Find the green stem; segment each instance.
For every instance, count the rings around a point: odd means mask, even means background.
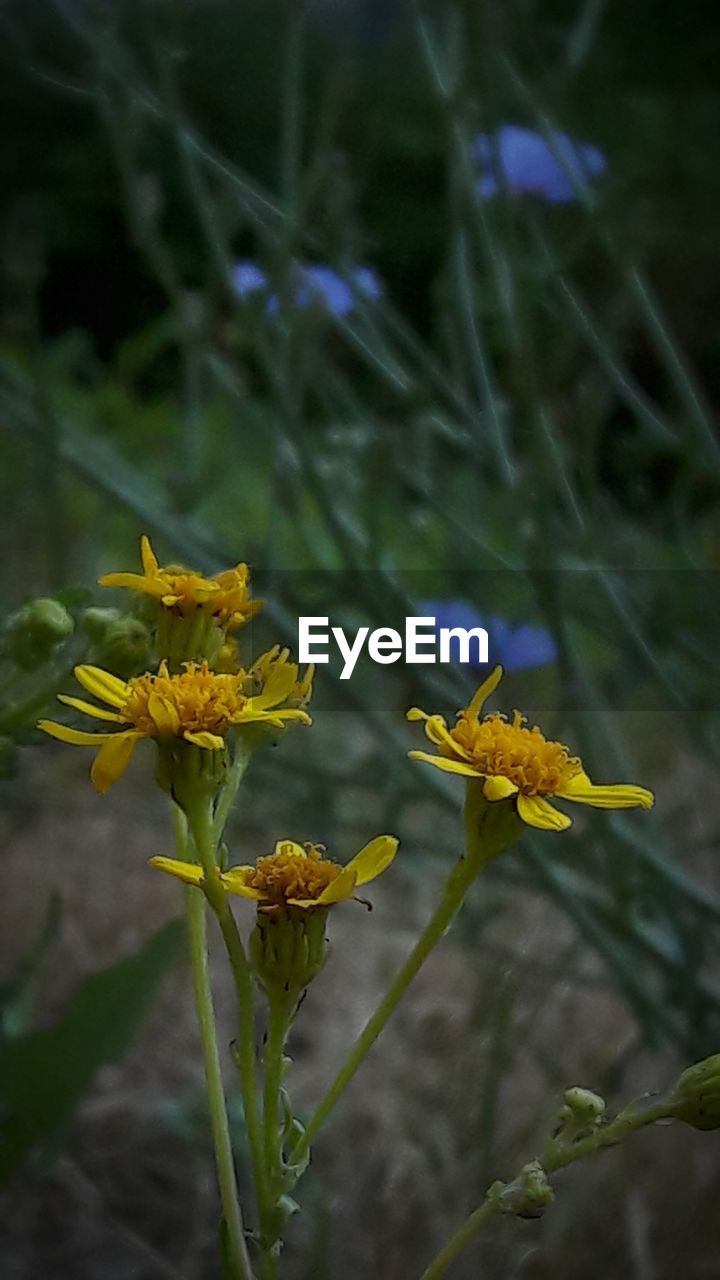
[[[217,871],[215,836],[212,812],[210,802],[202,798],[188,816],[199,859],[205,873],[204,893],[218,920],[231,968],[238,1000],[238,1041],[234,1056],[238,1071],[255,1181],[258,1210],[262,1225],[267,1215],[269,1204],[263,1152],[262,1130],[258,1104],[255,1055],[255,987],[243,944]]]
[[[465,819],[467,852],[453,867],[436,910],[378,1007],[365,1026],[348,1057],[290,1153],[290,1161],[295,1164],[306,1156],[314,1138],[323,1125],[387,1023],[428,956],[450,926],[460,909],[470,886],[485,866],[504,849],[511,845],[520,833],[521,824],[512,810],[503,803],[488,804],[483,798],[482,785],[470,782],[466,788]]]
[[[280,1092],[282,1087],[284,1050],[291,1014],[287,1001],[274,993],[269,997],[269,1016],[264,1055],[264,1101],[263,1112],[265,1151],[270,1186],[276,1199],[282,1167],[281,1133],[279,1120]]]
[[[218,919],[232,971],[238,1000],[238,1037],[235,1058],[240,1084],[254,1175],[261,1233],[261,1273],[264,1280],[270,1280],[273,1274],[272,1260],[267,1257],[265,1242],[270,1233],[274,1204],[268,1180],[257,1088],[255,1050],[255,987],[245,950],[224,890],[214,883],[206,885],[206,894]]]
[[[551,1143],[547,1152],[541,1163],[545,1171],[549,1174],[591,1154],[617,1144],[634,1131],[667,1118],[674,1113],[667,1103],[659,1103],[642,1111],[623,1112],[612,1122],[596,1129],[585,1138],[564,1146]],[[508,1185],[498,1194],[494,1187],[483,1202],[462,1224],[422,1274],[421,1280],[438,1280],[467,1245],[472,1241],[483,1225],[497,1214],[511,1212],[505,1205],[504,1195],[513,1192],[519,1180]]]
[[[219,1187],[227,1237],[227,1246],[233,1274],[240,1280],[252,1280],[253,1273],[246,1246],[244,1228],[239,1201],[216,1032],[208,962],[206,927],[206,904],[203,896],[191,888],[186,891],[186,909],[194,989]],[[178,854],[184,859],[187,855],[187,834],[182,813],[175,806],[173,816]]]

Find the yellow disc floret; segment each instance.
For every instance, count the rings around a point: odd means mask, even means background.
[[[256,890],[262,897],[263,903],[269,906],[282,906],[291,901],[316,901],[343,870],[341,865],[323,857],[322,847],[307,842],[301,847],[289,840],[278,842],[274,853],[259,858],[254,867],[248,871],[245,881],[246,887]]]
[[[543,795],[556,793],[569,783],[581,770],[580,759],[570,756],[568,749],[562,743],[547,739],[537,727],[528,728],[525,718],[516,710],[511,723],[500,713],[489,715],[479,722],[464,710],[460,713],[457,724],[449,730],[449,736],[461,751],[467,753],[478,772],[485,776],[503,776],[514,784],[518,791],[526,795]],[[443,743],[440,748],[443,754],[451,755],[451,749]]]

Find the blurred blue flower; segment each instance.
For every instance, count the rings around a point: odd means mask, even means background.
[[[419,614],[435,618],[436,632],[441,628],[463,628],[467,630],[477,627],[483,627],[487,630],[490,665],[500,664],[510,674],[550,664],[557,659],[557,649],[551,634],[544,627],[528,624],[513,626],[497,615],[490,615],[484,620],[471,604],[462,600],[432,600],[420,602]],[[454,636],[450,643],[450,651],[454,661],[459,663],[459,640]],[[473,669],[480,669],[480,665],[476,660],[467,664]]]
[[[294,300],[296,306],[304,308],[319,300],[330,314],[340,317],[350,314],[355,306],[359,294],[370,300],[377,300],[382,296],[383,288],[379,278],[372,268],[363,266],[354,269],[348,278],[344,278],[333,268],[324,264],[310,264],[297,268],[297,282]],[[254,261],[244,260],[235,264],[232,274],[233,287],[243,301],[258,293],[267,293],[269,288],[268,276]],[[276,314],[279,308],[279,301],[275,293],[267,297],[267,311],[271,314]]]
[[[570,174],[580,183],[599,176],[606,170],[607,162],[602,152],[590,144],[576,142],[563,132],[552,132],[553,148],[540,133],[526,127],[507,124],[499,127],[494,134],[480,134],[474,144],[474,152],[480,162],[481,174],[477,189],[479,195],[484,198],[494,197],[505,184],[511,193],[537,195],[553,203],[567,203],[577,198]]]

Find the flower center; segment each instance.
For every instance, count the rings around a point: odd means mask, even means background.
[[[315,900],[329,884],[336,878],[343,868],[330,860],[324,860],[319,847],[307,843],[302,853],[297,852],[289,842],[285,844],[281,843],[275,853],[259,858],[252,873],[248,875],[246,883],[263,894],[264,899],[274,905],[282,906],[288,899]]]
[[[225,734],[249,700],[240,688],[247,675],[243,670],[236,674],[220,674],[210,671],[207,662],[199,664],[187,663],[180,674],[168,674],[166,664],[162,665],[157,675],[143,675],[129,681],[129,695],[121,713],[125,720],[144,734],[155,737],[169,737],[181,735],[185,732],[209,732],[220,735]]]
[[[528,728],[521,713],[515,710],[511,723],[500,713],[491,714],[479,722],[463,712],[449,734],[470,756],[479,773],[489,776],[504,776],[514,783],[523,795],[551,794],[564,787],[581,769],[580,759],[570,756],[568,749],[561,743],[546,739],[537,727]]]

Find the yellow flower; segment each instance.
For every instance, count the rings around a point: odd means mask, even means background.
[[[142,592],[156,599],[167,609],[179,616],[186,617],[201,607],[225,629],[234,629],[245,624],[262,608],[263,601],[250,599],[249,567],[244,563],[209,578],[180,566],[160,567],[147,536],[143,535],[141,542],[142,574],[123,572],[105,574],[99,581],[102,586],[126,588]]]
[[[528,825],[545,830],[563,830],[571,825],[571,819],[553,806],[548,797],[609,809],[653,806],[653,796],[650,791],[635,785],[594,785],[584,771],[580,759],[570,755],[569,749],[561,743],[546,739],[537,727],[529,728],[521,714],[515,710],[512,722],[498,712],[481,717],[484,701],[497,688],[502,676],[502,668],[498,666],[476,692],[469,706],[458,713],[457,723],[449,730],[442,715],[429,715],[415,707],[407,712],[410,721],[424,720],[426,736],[440,750],[440,755],[411,750],[410,757],[470,779],[482,779],[484,800],[491,802],[514,797],[518,815]]]
[[[273,671],[262,689],[254,696],[248,696],[244,689],[248,673],[220,674],[211,671],[206,663],[186,663],[180,674],[170,674],[164,661],[157,675],[148,674],[125,681],[98,668],[84,665],[75,668],[76,678],[87,691],[109,706],[109,710],[70,696],[59,695],[60,701],[93,717],[115,723],[119,729],[98,733],[87,732],[48,720],[40,720],[39,727],[59,740],[77,745],[100,746],[90,772],[97,791],[106,791],[124,772],[140,739],[153,738],[161,742],[179,739],[210,751],[223,750],[229,730],[258,722],[276,728],[282,728],[287,720],[298,720],[308,725],[310,718],[304,710],[284,706],[293,686],[294,676],[291,664]]]
[[[312,688],[315,669],[313,663],[307,666],[301,677],[298,665],[289,661],[289,650],[276,645],[256,660],[248,672],[249,681],[246,692],[252,693],[262,688],[281,671],[290,670],[292,674],[292,683],[286,701],[289,706],[305,708],[308,704],[312,695]]]
[[[272,854],[259,858],[255,865],[236,866],[219,875],[226,892],[256,901],[260,911],[269,914],[283,913],[287,908],[311,909],[324,908],[353,897],[356,889],[378,877],[393,862],[398,846],[397,839],[387,834],[373,839],[345,867],[323,856],[323,847],[309,843],[301,845],[290,840],[278,841]],[[205,874],[200,866],[164,857],[150,859],[151,864],[188,884],[202,886]]]

